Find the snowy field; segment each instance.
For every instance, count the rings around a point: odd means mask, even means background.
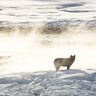
[[[0,96],[96,96],[96,0],[0,0]],[[76,59],[70,70],[67,71],[66,68],[60,68],[60,71],[56,72],[54,66],[53,62],[55,58],[66,58],[71,55],[76,55]]]
[[[26,23],[33,22],[52,21],[68,19],[72,20],[76,19],[74,20],[92,20],[96,19],[96,1],[94,0],[0,0],[0,23],[2,24],[19,23],[19,24],[24,23],[22,24]]]
[[[96,96],[96,70],[89,69],[89,70],[72,69],[70,70],[62,70],[57,72],[53,71],[43,71],[31,73],[15,73],[8,75],[1,75],[0,78],[0,96]]]

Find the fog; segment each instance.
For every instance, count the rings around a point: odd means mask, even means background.
[[[48,30],[52,33],[48,33],[48,31],[44,31],[46,33],[41,33],[43,32],[44,28],[44,26],[41,26],[43,24],[39,24],[41,25],[37,28],[37,27],[33,29],[30,26],[22,27],[23,30],[21,30],[19,29],[21,28],[19,25],[14,27],[11,27],[16,31],[13,31],[13,29],[9,29],[11,30],[7,33],[2,30],[1,34],[0,32],[0,57],[1,55],[0,64],[0,70],[1,74],[7,73],[18,72],[31,72],[45,70],[55,70],[54,65],[54,59],[58,57],[62,57],[66,58],[70,56],[75,54],[76,56],[76,60],[72,66],[71,68],[74,69],[95,69],[96,65],[95,66],[96,61],[95,58],[96,56],[95,51],[96,45],[95,34],[95,28],[93,28],[89,30],[88,28],[81,26],[70,27],[64,28],[61,31],[59,35],[58,32],[55,32],[54,34],[54,29],[51,30],[51,32],[49,28]],[[67,69],[65,68],[60,68],[65,70]],[[24,32],[24,30],[29,30],[27,31]],[[8,30],[7,28],[6,30]],[[41,30],[39,29],[43,29]]]

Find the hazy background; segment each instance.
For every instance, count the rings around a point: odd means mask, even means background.
[[[0,72],[1,74],[5,73],[16,72],[30,72],[45,70],[55,70],[53,62],[55,58],[60,57],[68,57],[75,54],[76,56],[76,60],[72,66],[71,68],[76,69],[96,69],[96,34],[96,1],[94,0],[0,0]],[[67,68],[62,68],[65,69]]]

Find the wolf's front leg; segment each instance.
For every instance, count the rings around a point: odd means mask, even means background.
[[[67,70],[71,69],[70,68],[70,66],[67,66]]]

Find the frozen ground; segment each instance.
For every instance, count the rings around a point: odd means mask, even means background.
[[[70,70],[62,70],[56,73],[55,71],[45,71],[30,73],[16,73],[5,75],[1,75],[0,78],[0,96],[96,96],[96,70],[89,69],[89,70],[72,69]]]

